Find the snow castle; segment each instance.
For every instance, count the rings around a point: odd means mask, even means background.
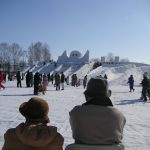
[[[89,64],[89,51],[88,49],[84,55],[83,57],[82,55],[79,51],[75,50],[73,50],[70,54],[69,58],[67,55],[67,53],[68,52],[64,51],[61,56],[58,57],[57,63],[60,64],[77,64],[75,65],[82,64]]]

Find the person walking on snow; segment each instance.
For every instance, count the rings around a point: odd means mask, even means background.
[[[133,91],[134,93],[134,80],[133,75],[130,75],[129,79],[128,77],[128,82],[127,82],[129,85],[130,91],[128,92],[132,92]]]
[[[147,93],[150,100],[150,79],[148,79],[148,77],[143,75],[143,79],[141,83],[142,85],[142,96],[144,99],[144,101],[147,101]]]

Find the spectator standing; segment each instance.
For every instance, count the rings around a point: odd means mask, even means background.
[[[149,80],[148,76],[143,75],[143,79],[141,83],[142,85],[142,95],[144,99],[144,101],[147,101],[147,94],[150,100],[150,78]]]
[[[17,71],[16,77],[17,79],[17,87],[22,87],[21,81],[22,77],[20,71]]]
[[[30,87],[30,73],[31,72],[27,71],[26,76],[26,87]]]
[[[48,78],[46,74],[44,72],[43,79],[43,83],[42,81],[43,85],[43,93],[44,95],[47,89],[48,83]]]
[[[86,74],[83,80],[83,87],[85,90],[85,88],[87,84],[87,76]]]
[[[60,76],[57,72],[55,75],[55,82],[56,90],[60,90]]]
[[[51,79],[52,85],[54,80],[54,75],[52,74],[50,77]]]
[[[60,78],[61,82],[61,90],[64,90],[64,88],[65,76],[63,72],[61,74],[61,80]]]
[[[34,95],[38,95],[39,87],[39,86],[41,83],[41,78],[39,73],[37,71],[34,76]]]

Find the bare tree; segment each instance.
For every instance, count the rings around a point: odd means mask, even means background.
[[[5,71],[8,70],[10,62],[9,46],[9,44],[7,43],[0,43],[0,64],[1,66]]]
[[[40,42],[35,42],[37,43],[33,43],[29,46],[28,50],[30,51],[28,52],[29,56],[28,55],[29,60],[28,58],[29,64],[39,63],[48,62],[49,62],[49,61],[51,58],[51,54],[49,49],[47,45],[48,44],[43,44]]]
[[[7,54],[9,47],[8,43],[0,43],[0,62],[1,64],[5,62],[7,58]]]
[[[10,56],[11,58],[11,62],[12,60],[14,67],[15,72],[17,68],[15,67],[20,64],[18,63],[21,61],[22,55],[22,49],[19,44],[15,43],[14,43],[10,45],[9,50]]]
[[[45,62],[49,62],[51,58],[51,54],[49,48],[47,44],[44,44],[43,47],[43,59]]]

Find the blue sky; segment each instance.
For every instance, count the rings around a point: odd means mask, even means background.
[[[13,43],[14,42],[18,43],[25,51],[32,42],[40,41],[49,45],[53,58],[55,59],[62,54],[64,50],[67,50],[68,56],[72,50],[79,50],[84,54],[88,48],[90,52],[90,58],[100,58],[101,56],[105,56],[109,53],[112,53],[116,56],[120,56],[120,58],[128,58],[130,61],[150,63],[150,0],[0,0],[0,43],[3,42]]]

